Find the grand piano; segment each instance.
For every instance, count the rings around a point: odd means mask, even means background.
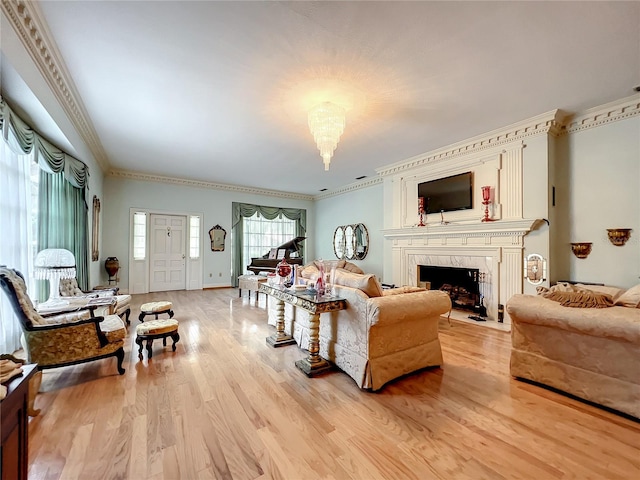
[[[303,259],[301,255],[301,242],[307,238],[305,237],[297,237],[275,248],[276,254],[284,249],[285,251],[285,258],[289,264],[303,265]],[[282,260],[275,258],[269,259],[269,252],[262,257],[251,258],[251,263],[246,269],[257,274],[262,271],[275,272],[276,265]]]

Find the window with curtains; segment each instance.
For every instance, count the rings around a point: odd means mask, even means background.
[[[250,260],[252,256],[263,256],[271,248],[297,237],[306,237],[306,210],[298,208],[289,208],[265,206],[235,202],[232,202],[232,219],[231,240],[232,262],[232,275],[231,279],[233,287],[238,286],[238,276],[245,272],[247,264],[244,259]],[[277,221],[272,224],[273,229],[267,234],[256,225],[254,235],[245,236],[245,219],[250,220],[255,217],[257,221],[264,222],[266,229],[267,221]],[[274,227],[280,222],[285,222],[285,219],[293,222],[293,230],[288,230],[285,238],[285,231],[277,229],[284,226]],[[301,244],[300,256],[304,259],[304,244]],[[248,228],[254,228],[253,224],[247,223]],[[245,250],[245,241],[248,245]]]
[[[11,148],[7,142],[0,140],[0,223],[8,234],[0,235],[0,264],[18,270],[26,277],[28,294],[35,299],[35,283],[33,273],[33,260],[36,254],[37,220],[38,211],[37,207],[39,168],[33,161],[33,154],[24,155],[19,148]],[[20,325],[7,298],[0,292],[0,353],[12,353],[20,348],[20,336],[22,332]]]
[[[296,221],[286,218],[281,214],[274,219],[270,220],[265,218],[257,211],[252,217],[243,217],[243,249],[242,258],[243,264],[248,265],[253,257],[261,257],[269,252],[270,248],[276,247],[292,239],[296,236]]]

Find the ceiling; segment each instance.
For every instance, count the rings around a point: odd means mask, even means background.
[[[631,95],[640,83],[640,2],[316,2],[110,1],[44,1],[38,5],[113,169],[313,195],[356,182],[356,177],[376,175],[375,169],[553,110],[577,112]],[[307,125],[307,110],[317,102],[332,99],[347,106],[347,125],[327,173]],[[29,96],[10,91],[14,82],[3,83],[4,95],[16,102],[27,101]]]

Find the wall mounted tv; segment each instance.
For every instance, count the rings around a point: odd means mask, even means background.
[[[472,172],[464,173],[418,184],[418,197],[424,197],[425,209],[426,213],[433,213],[470,209],[473,207],[472,200],[473,195]]]

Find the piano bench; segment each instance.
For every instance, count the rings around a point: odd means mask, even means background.
[[[258,300],[258,291],[259,283],[265,282],[267,281],[267,277],[259,275],[241,275],[238,277],[239,285],[239,297],[243,296],[242,295],[242,290],[245,289],[249,291],[249,299],[251,296],[251,292],[252,290],[256,292],[256,300]]]

